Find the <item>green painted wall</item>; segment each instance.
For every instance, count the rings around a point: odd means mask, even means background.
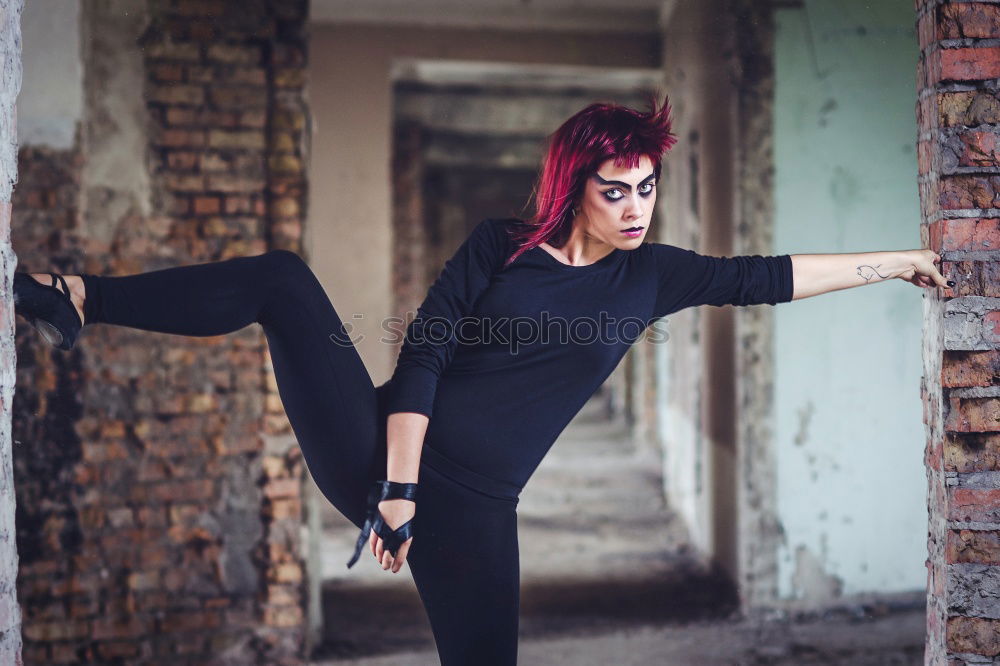
[[[925,586],[926,528],[924,433],[920,392],[922,290],[898,279],[805,299],[776,307],[776,445],[779,518],[786,535],[779,557],[779,593],[782,598],[828,599],[843,593],[914,590]],[[841,253],[920,248],[916,154],[915,77],[918,48],[912,0],[805,0],[804,8],[777,10],[775,130],[776,190],[775,254]]]

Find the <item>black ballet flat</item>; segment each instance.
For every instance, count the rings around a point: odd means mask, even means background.
[[[359,558],[364,547],[369,538],[370,532],[374,531],[383,541],[383,547],[395,557],[399,548],[413,535],[412,525],[413,519],[409,520],[394,530],[389,527],[378,509],[378,505],[382,500],[397,499],[405,499],[415,502],[417,483],[400,483],[384,480],[380,480],[375,482],[368,495],[366,519],[356,543],[354,552],[346,567],[351,568]]]
[[[52,286],[42,284],[24,272],[15,272],[13,283],[13,297],[16,313],[21,315],[52,345],[62,350],[70,350],[74,345],[83,323],[72,302],[69,288],[63,276],[55,273],[48,273],[52,279]],[[57,278],[63,289],[57,288]]]

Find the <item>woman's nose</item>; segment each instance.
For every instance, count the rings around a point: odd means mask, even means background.
[[[627,217],[630,219],[642,218],[645,210],[642,200],[636,195],[629,196],[629,201],[625,212]]]

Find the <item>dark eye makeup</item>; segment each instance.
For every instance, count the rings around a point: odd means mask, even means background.
[[[620,188],[613,188],[602,192],[602,193],[606,199],[612,202],[619,201],[625,197]],[[639,194],[643,197],[647,197],[651,195],[654,189],[655,181],[649,181],[639,185]],[[612,193],[617,193],[616,195],[612,195]]]

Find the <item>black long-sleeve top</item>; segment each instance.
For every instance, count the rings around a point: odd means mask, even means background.
[[[771,304],[791,301],[793,292],[791,255],[714,257],[666,244],[646,242],[633,250],[616,249],[595,263],[584,266],[568,266],[538,246],[526,251],[507,267],[502,264],[517,248],[506,232],[515,219],[488,219],[481,221],[445,265],[408,327],[393,375],[387,384],[387,413],[416,412],[430,417],[424,444],[424,457],[437,460],[511,487],[522,488],[558,435],[618,364],[628,348],[654,320],[690,306]]]

